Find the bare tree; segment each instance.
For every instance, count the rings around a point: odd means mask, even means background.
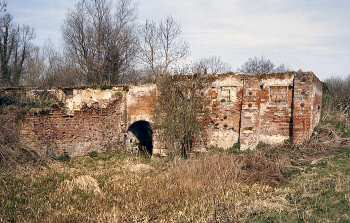
[[[51,41],[48,41],[42,49],[42,57],[44,58],[44,62],[45,68],[41,78],[43,86],[48,87],[58,86],[63,87],[68,87],[79,86],[84,84],[84,78],[81,73],[79,69],[74,62],[70,61],[70,58],[65,56],[65,55],[58,51],[56,49]]]
[[[159,98],[157,108],[156,124],[165,147],[169,150],[169,155],[178,155],[186,159],[194,146],[196,142],[205,142],[204,131],[204,121],[207,117],[208,113],[206,110],[206,100],[201,91],[206,88],[206,80],[197,75],[181,76],[181,79],[177,76],[161,75],[157,78],[159,89]]]
[[[249,58],[247,62],[244,63],[240,70],[240,72],[246,73],[249,74],[254,74],[258,75],[271,73],[273,70],[275,66],[269,59],[265,59],[264,57],[258,58],[259,57],[255,57],[253,58]]]
[[[29,56],[24,65],[24,71],[21,82],[26,86],[35,86],[43,88],[58,87],[67,87],[80,86],[84,84],[82,76],[75,64],[71,61],[66,56],[56,49],[53,43],[49,39],[42,48],[36,47],[32,48]]]
[[[189,52],[189,48],[186,42],[185,42],[179,38],[182,32],[180,25],[176,22],[174,18],[170,16],[165,18],[159,25],[159,34],[160,44],[162,49],[161,54],[163,62],[162,63],[162,73],[167,73],[171,65],[176,65],[179,61],[187,56]]]
[[[283,73],[288,72],[291,70],[284,64],[283,64],[279,65],[280,66],[274,68],[273,71],[273,73]]]
[[[326,80],[325,83],[327,87],[324,98],[325,100],[325,109],[329,110],[331,112],[340,112],[346,114],[350,117],[350,75],[347,76],[347,77],[343,79],[334,77]]]
[[[147,20],[143,26],[139,30],[140,35],[139,42],[139,57],[141,61],[147,66],[154,76],[157,76],[161,74],[166,74],[179,65],[183,59],[187,57],[189,53],[189,47],[187,43],[181,39],[181,35],[182,31],[180,26],[173,17],[169,16],[164,19],[157,24],[156,22]]]
[[[43,73],[44,75],[45,67],[44,58],[39,47],[32,47],[30,55],[27,59],[25,63],[25,69],[24,73],[22,77],[22,84],[26,86],[36,86],[40,85],[41,80]]]
[[[28,26],[22,25],[17,25],[13,20],[13,18],[7,11],[5,2],[0,2],[0,9],[1,10],[0,17],[0,75],[1,83],[5,85],[18,85],[24,72],[24,65],[28,57],[29,57],[32,45],[31,42],[34,38],[34,30]]]
[[[216,56],[211,56],[213,57],[203,58],[193,65],[193,73],[200,74],[218,74],[228,72],[230,69],[229,65],[227,63],[223,62],[221,58]]]
[[[262,57],[261,58],[255,57],[253,58],[249,58],[247,62],[245,62],[239,70],[240,72],[253,75],[258,75],[274,73],[281,73],[291,71],[283,64],[282,64],[277,67],[275,65],[270,59]]]
[[[157,74],[158,73],[158,69],[160,65],[159,62],[160,52],[160,45],[158,35],[158,29],[157,24],[153,21],[146,20],[145,24],[141,27],[139,31],[140,35],[139,46],[139,57],[141,61],[142,62],[147,65],[150,70],[153,74]]]
[[[5,12],[6,14],[7,8],[7,2],[5,1],[0,1],[0,13],[2,17]]]
[[[135,18],[135,8],[130,0],[120,0],[117,5],[115,12],[111,11],[112,6],[111,2],[107,0],[80,0],[73,11],[68,14],[63,29],[63,35],[67,52],[67,56],[78,66],[80,71],[85,77],[87,84],[115,84],[120,82],[122,75],[128,71],[133,64],[137,51],[137,39],[134,33],[133,25]]]

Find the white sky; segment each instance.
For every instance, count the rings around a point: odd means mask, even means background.
[[[322,79],[332,76],[344,76],[350,73],[350,0],[218,0],[214,1],[204,0],[138,0],[138,19],[141,23],[146,19],[159,19],[168,15],[174,16],[183,27],[183,37],[190,43],[192,60],[212,56],[219,56],[235,69],[241,66],[249,57],[261,56],[269,57],[275,64],[283,63],[294,69],[312,70]],[[34,27],[37,35],[36,43],[42,46],[47,39],[51,39],[58,48],[62,46],[61,28],[67,9],[74,7],[74,0],[8,0],[9,12],[14,15],[16,21]]]

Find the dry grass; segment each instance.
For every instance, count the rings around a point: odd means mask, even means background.
[[[276,163],[267,159],[261,154],[235,155],[217,154],[202,156],[192,161],[176,160],[171,162],[155,159],[151,161],[136,158],[112,156],[101,156],[95,159],[85,157],[73,160],[69,163],[50,163],[48,167],[23,170],[17,170],[16,174],[4,171],[1,175],[1,203],[0,219],[4,222],[8,221],[25,222],[168,222],[230,222],[234,220],[243,220],[254,214],[285,209],[287,203],[275,186],[283,179],[280,168]],[[134,170],[131,166],[137,166],[137,171]]]
[[[49,162],[46,167],[42,166],[12,170],[4,169],[0,174],[0,222],[252,222],[293,222],[298,221],[313,222],[341,220],[349,219],[345,212],[350,210],[349,196],[350,154],[348,149],[339,154],[333,153],[334,158],[329,158],[329,153],[325,153],[326,161],[300,164],[298,172],[285,174],[293,164],[292,160],[287,158],[290,151],[299,158],[304,156],[300,148],[284,152],[282,147],[278,153],[276,148],[272,148],[266,153],[263,148],[256,152],[240,154],[217,153],[208,153],[189,160],[176,160],[170,161],[154,158],[150,160],[134,157],[122,154],[100,155],[94,158],[86,157],[73,159],[68,162]],[[326,214],[320,214],[320,209]]]

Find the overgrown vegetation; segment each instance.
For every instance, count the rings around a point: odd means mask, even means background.
[[[276,211],[271,213],[264,213],[258,216],[253,216],[252,221],[257,222],[350,222],[350,179],[349,175],[350,167],[350,149],[348,148],[339,151],[333,156],[326,158],[321,162],[314,162],[314,164],[309,166],[305,166],[299,174],[293,176],[288,184],[281,189],[285,192],[285,197],[291,207],[281,212]]]
[[[203,136],[204,125],[203,120],[205,120],[208,112],[206,110],[206,102],[202,89],[204,89],[206,82],[200,77],[195,75],[187,76],[177,79],[169,75],[164,75],[158,79],[159,97],[157,107],[157,127],[159,130],[164,145],[162,145],[170,151],[170,156],[179,155],[183,158],[188,158],[188,154],[192,149],[194,145],[194,140],[196,140],[197,144],[205,140]]]
[[[325,81],[324,88],[324,92],[322,114],[322,122],[332,126],[335,131],[339,132],[342,137],[349,138],[350,136],[350,74],[345,78],[338,78],[334,77]]]
[[[211,156],[203,156],[191,161],[177,160],[171,163],[167,163],[162,160],[146,160],[115,155],[109,156],[103,155],[93,158],[88,157],[75,159],[68,163],[53,163],[43,169],[32,169],[28,171],[18,170],[15,175],[10,172],[1,172],[0,220],[4,221],[29,222],[43,222],[47,221],[62,222],[68,221],[105,222],[140,222],[182,221],[189,222],[205,222],[225,218],[239,218],[247,216],[246,210],[247,206],[243,204],[234,209],[229,208],[235,206],[237,201],[250,203],[259,202],[272,202],[273,197],[264,196],[260,198],[256,198],[253,192],[265,192],[271,195],[276,192],[270,185],[274,185],[279,182],[282,177],[279,167],[276,163],[267,160],[260,154],[245,156],[229,156],[222,154]],[[254,185],[265,182],[269,185]],[[269,206],[262,209],[272,210]],[[257,210],[249,210],[253,212]]]
[[[6,169],[0,173],[0,222],[155,222],[346,222],[350,220],[350,150],[349,145],[334,144],[316,148],[313,144],[290,148],[289,144],[281,147],[269,147],[263,144],[257,152],[233,154],[216,150],[206,154],[199,154],[189,160],[177,159],[170,160],[153,158],[152,160],[130,156],[125,154],[94,154],[90,157],[74,158],[67,162],[52,162],[40,167],[22,167],[15,170]]]
[[[329,113],[339,112],[346,115],[350,117],[350,75],[348,75],[348,76],[344,78],[334,77],[329,79],[325,81],[325,87],[324,91],[325,95],[324,100],[325,109],[322,110],[325,112],[331,112]]]
[[[7,12],[7,3],[4,1],[0,1],[0,57],[0,85],[18,85],[20,82],[24,72],[26,68],[26,60],[29,56],[29,52],[33,49],[32,43],[33,38],[34,40],[34,31],[31,27],[24,25],[19,25],[14,22],[12,15]]]

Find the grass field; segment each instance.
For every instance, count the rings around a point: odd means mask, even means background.
[[[29,167],[2,171],[0,175],[0,222],[235,222],[350,222],[350,148],[318,150],[295,148],[290,150],[277,148],[261,148],[255,152],[244,153],[212,152],[200,155],[190,160],[167,160],[155,158],[150,160],[122,154],[100,154],[93,157],[76,158],[65,162],[49,162],[45,166]]]

